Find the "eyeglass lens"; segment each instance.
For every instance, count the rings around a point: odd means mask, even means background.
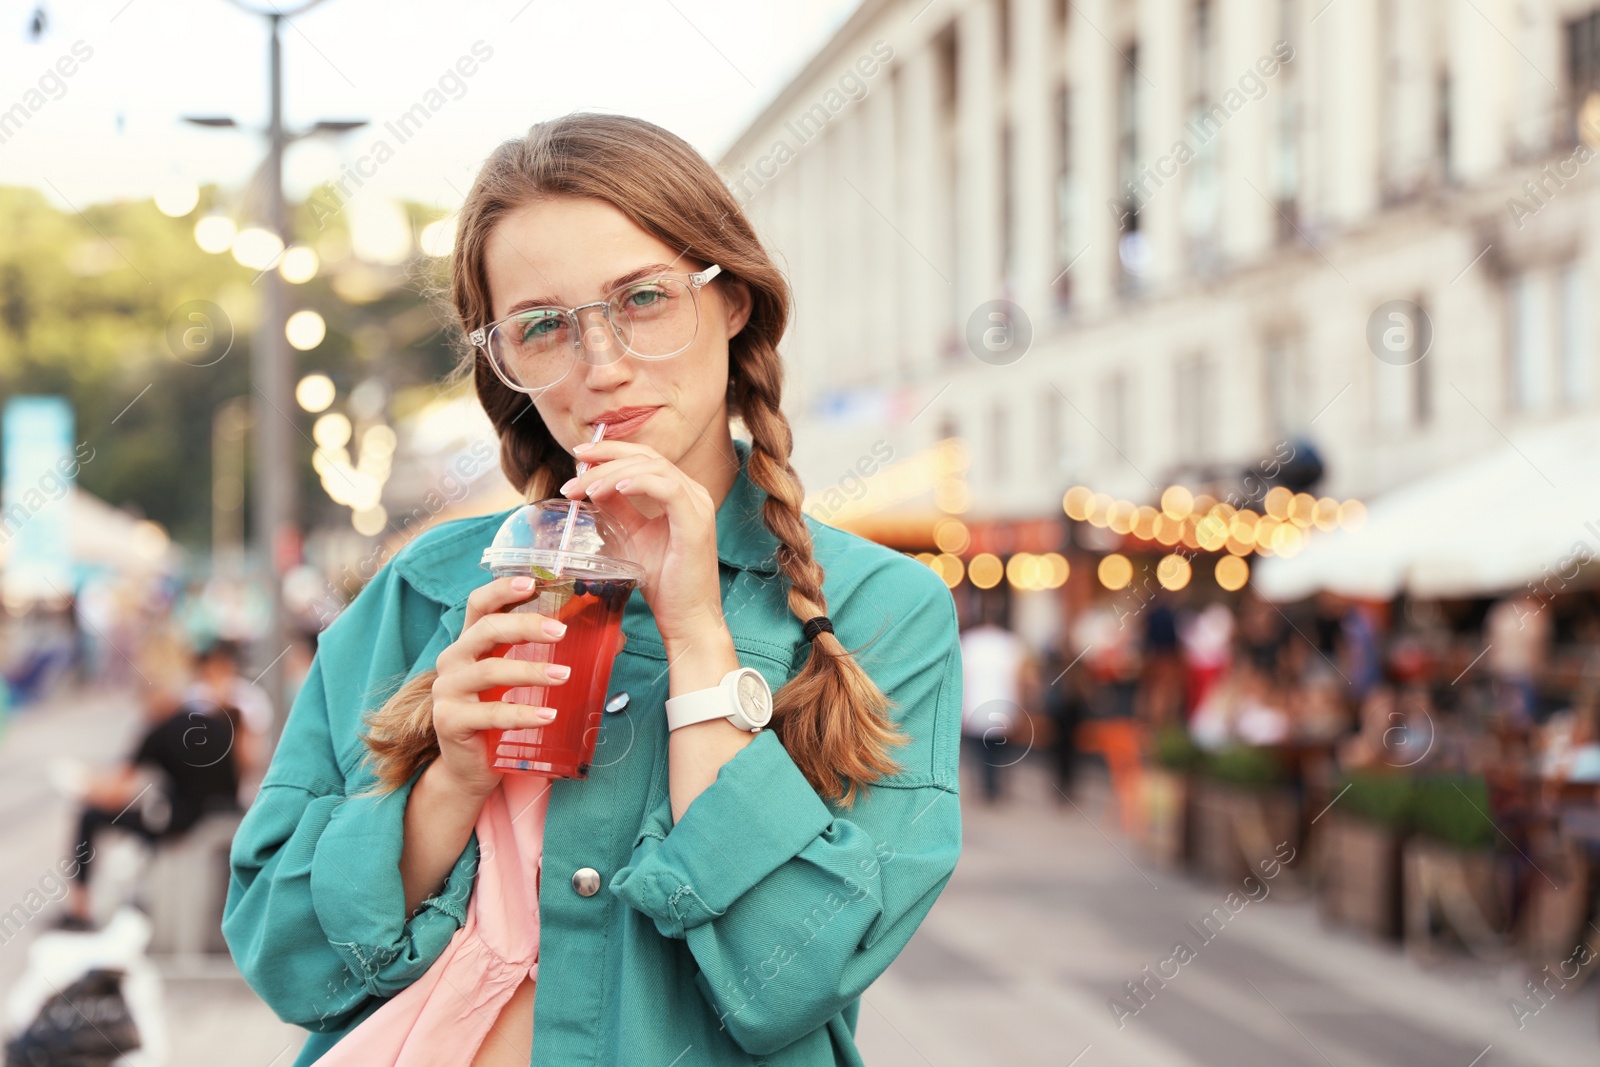
[[[586,309],[584,323],[575,323],[577,316],[565,308],[543,307],[526,310],[496,326],[489,335],[489,353],[508,377],[527,389],[546,387],[562,379],[576,359],[580,330],[584,348],[593,348],[604,338],[595,336],[600,309]],[[625,284],[610,294],[603,309],[615,338],[627,352],[639,358],[660,359],[679,354],[694,341],[699,319],[693,290],[687,283],[677,278],[659,277]]]

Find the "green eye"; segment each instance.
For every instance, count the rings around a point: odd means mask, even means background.
[[[629,291],[623,298],[622,305],[625,309],[634,310],[650,308],[665,300],[667,294],[658,287],[651,285]]]
[[[554,312],[535,312],[520,320],[516,335],[521,343],[548,339],[562,327],[561,315]]]

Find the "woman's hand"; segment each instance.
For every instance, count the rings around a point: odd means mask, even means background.
[[[666,644],[683,646],[727,631],[722,611],[716,539],[716,506],[707,490],[648,445],[622,440],[605,440],[575,447],[576,458],[592,466],[560,488],[563,495],[573,499],[586,497],[623,527],[632,542],[634,559],[646,572],[642,593]]]
[[[532,595],[532,579],[503,576],[480,587],[469,596],[461,636],[437,656],[437,676],[432,687],[434,727],[440,749],[439,770],[454,788],[482,801],[500,782],[502,772],[493,769],[479,731],[523,729],[547,725],[555,719],[555,710],[514,703],[481,701],[480,692],[499,687],[563,685],[571,668],[551,663],[537,663],[488,655],[501,644],[552,643],[564,634],[567,626],[552,618],[532,612],[507,613],[504,609]]]

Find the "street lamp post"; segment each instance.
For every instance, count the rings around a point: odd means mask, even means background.
[[[293,450],[293,356],[285,335],[286,314],[283,281],[277,269],[269,269],[258,279],[263,288],[261,317],[251,359],[254,415],[252,424],[257,467],[253,490],[253,534],[270,614],[258,662],[266,661],[259,680],[271,698],[275,712],[269,750],[275,746],[288,711],[283,659],[289,647],[288,621],[283,603],[283,574],[298,561],[300,546]],[[238,0],[234,5],[267,19],[269,30],[269,92],[268,153],[264,164],[267,207],[267,226],[287,250],[291,242],[282,182],[284,148],[295,141],[311,135],[344,133],[365,125],[365,120],[320,121],[303,132],[289,133],[284,127],[282,59],[280,25],[286,18],[304,13],[323,0],[311,0],[292,10],[254,8]],[[185,117],[185,121],[201,126],[236,127],[234,119],[222,117]]]

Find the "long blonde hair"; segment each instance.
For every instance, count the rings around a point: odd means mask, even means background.
[[[723,278],[744,282],[752,294],[753,310],[745,327],[729,341],[728,412],[741,419],[751,438],[748,477],[767,494],[761,518],[780,544],[776,559],[788,584],[788,607],[800,621],[827,614],[822,567],[814,560],[811,536],[801,511],[804,490],[790,463],[792,431],[780,408],[783,368],[777,345],[788,323],[789,285],[762,246],[736,200],[708,162],[683,139],[647,121],[618,115],[579,113],[536,124],[524,137],[503,142],[484,164],[460,212],[450,274],[450,298],[462,337],[492,320],[484,253],[492,230],[506,214],[535,199],[566,196],[598,199],[615,207],[647,233],[705,263],[720,263]],[[813,789],[849,809],[859,788],[900,770],[888,750],[907,741],[887,715],[889,700],[831,632],[815,637],[803,669],[774,695],[773,729]],[[574,461],[537,417],[528,417],[529,398],[502,383],[480,350],[465,344],[453,379],[470,373],[478,396],[499,435],[502,470],[529,501],[549,495],[576,472]],[[408,681],[368,719],[367,743],[381,790],[401,786],[439,751],[432,719],[431,687],[437,672],[428,670]]]

